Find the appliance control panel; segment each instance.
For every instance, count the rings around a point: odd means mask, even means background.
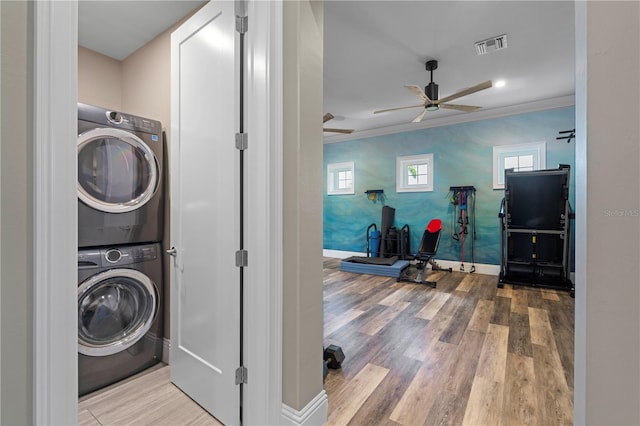
[[[78,267],[108,267],[121,266],[155,260],[158,258],[158,245],[154,244],[147,245],[125,246],[83,250],[78,252]]]

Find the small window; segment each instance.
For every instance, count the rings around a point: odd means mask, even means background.
[[[327,169],[327,194],[332,195],[355,194],[355,185],[354,162],[345,162],[343,163],[338,163],[328,164]]]
[[[434,172],[433,159],[433,154],[424,154],[422,155],[397,157],[396,168],[397,181],[396,192],[422,192],[433,191]]]
[[[504,189],[504,171],[507,169],[513,169],[516,171],[530,171],[544,169],[546,166],[546,147],[545,142],[537,142],[524,144],[501,146],[493,146],[493,189]]]

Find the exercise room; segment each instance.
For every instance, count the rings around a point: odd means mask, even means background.
[[[329,424],[499,424],[573,424],[574,314],[574,269],[575,140],[573,3],[520,3],[371,3],[363,15],[356,5],[327,3],[324,10],[324,85],[323,208],[325,386],[329,401]],[[538,31],[538,22],[546,21],[545,32]]]
[[[2,116],[0,169],[2,362],[0,366],[0,424],[173,425],[353,425],[640,424],[640,262],[640,171],[638,167],[640,131],[640,2],[402,1],[206,1],[0,1]]]

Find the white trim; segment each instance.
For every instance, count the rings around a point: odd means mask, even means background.
[[[439,260],[435,259],[436,263],[443,268],[451,268],[455,272],[463,272],[470,273],[471,267],[475,265],[475,273],[481,274],[492,275],[497,277],[500,272],[500,265],[473,263],[468,261],[464,263],[465,271],[461,271],[459,270],[461,262],[457,261],[443,260]]]
[[[475,265],[475,273],[497,276],[499,276],[500,270],[500,265],[475,263],[465,262],[465,272],[469,273],[472,265]],[[366,256],[366,253],[362,252],[356,252],[336,250],[327,249],[323,249],[323,256],[331,258],[344,259],[354,256]],[[435,259],[436,263],[443,268],[452,268],[453,271],[459,271],[459,269],[461,262],[457,261],[443,260],[439,260]],[[570,276],[571,281],[575,284],[575,273],[571,271]]]
[[[301,410],[296,410],[283,403],[282,406],[282,421],[279,423],[284,425],[299,426],[323,425],[326,421],[328,417],[328,400],[325,390],[323,390],[315,397]]]
[[[353,160],[348,162],[334,163],[327,164],[327,195],[350,195],[355,194],[355,164]],[[342,189],[340,188],[336,188],[336,183],[338,180],[336,174],[344,171],[351,171],[352,179],[351,187]]]
[[[492,165],[493,171],[493,189],[504,189],[504,184],[505,165],[501,160],[502,154],[511,154],[514,156],[518,156],[533,153],[535,154],[533,168],[535,170],[546,169],[546,141],[536,141],[538,142],[533,142],[509,145],[503,145],[493,146],[493,161]]]
[[[475,273],[498,276],[500,271],[500,265],[484,264],[477,263],[473,264],[470,262],[465,262],[465,272],[470,272],[471,265],[475,265]],[[323,256],[333,258],[344,259],[353,256],[366,256],[366,253],[360,252],[343,251],[339,250],[323,249]],[[455,271],[459,271],[461,262],[457,261],[444,260],[440,260],[434,259],[441,267],[446,268],[450,267]]]
[[[279,424],[281,420],[282,392],[282,367],[283,229],[283,100],[282,96],[283,90],[283,7],[282,2],[249,1],[247,11],[249,18],[249,29],[246,34],[247,64],[246,117],[247,131],[250,135],[250,147],[246,152],[247,167],[246,220],[246,247],[249,253],[249,265],[245,270],[246,291],[245,296],[245,365],[249,371],[249,384],[243,389],[246,405],[243,415],[243,424]]]
[[[602,330],[597,322],[604,317],[597,313],[592,314],[593,320],[589,318],[587,310],[588,295],[590,284],[594,287],[598,287],[602,284],[597,279],[592,285],[587,276],[587,266],[589,261],[595,261],[599,248],[590,247],[588,253],[587,248],[589,241],[587,237],[588,227],[593,223],[598,223],[600,214],[597,204],[590,208],[588,204],[588,192],[587,139],[589,135],[588,120],[588,102],[599,102],[599,93],[589,97],[587,60],[588,46],[587,38],[596,36],[600,33],[589,29],[587,24],[588,2],[578,1],[574,4],[575,40],[575,91],[576,95],[575,124],[575,210],[582,213],[577,214],[574,222],[575,272],[572,277],[575,289],[574,314],[574,379],[573,383],[574,397],[574,424],[583,425],[596,422],[592,416],[598,408],[590,408],[588,417],[587,408],[593,404],[593,395],[587,398],[587,394],[597,394],[594,388],[598,384],[587,383],[587,368],[593,365],[593,361],[587,362],[587,357],[597,356],[597,351],[587,345],[587,340],[592,345],[591,338],[587,338],[587,331]],[[598,303],[592,301],[592,309],[598,310],[602,309]],[[592,84],[601,84],[603,77],[598,77]],[[593,182],[591,188],[599,186],[600,182]],[[592,179],[603,171],[599,171],[592,175]],[[588,142],[597,142],[595,138]],[[602,132],[609,129],[598,129]],[[609,402],[607,408],[612,407]],[[608,60],[604,57],[601,61]],[[591,134],[595,136],[592,129]],[[612,243],[606,241],[607,245]]]
[[[354,256],[366,256],[366,252],[357,252],[337,250],[327,249],[323,249],[323,256],[325,257],[329,257],[334,258],[343,259]]]
[[[77,118],[77,1],[62,2],[34,2],[34,132],[34,266],[33,417],[34,424],[73,424],[77,422],[77,317],[76,310],[77,252],[76,135]]]
[[[411,192],[432,192],[434,187],[434,157],[433,153],[427,153],[425,154],[406,156],[400,156],[396,157],[396,193]],[[427,184],[417,185],[410,186],[407,181],[407,174],[405,173],[408,166],[416,163],[427,164]]]
[[[324,137],[324,143],[334,143],[392,134],[464,123],[504,117],[508,116],[562,108],[574,106],[575,100],[573,95],[559,97],[543,100],[530,102],[511,106],[488,109],[484,109],[468,114],[457,114],[445,117],[425,120],[418,124],[414,123],[409,123],[362,131],[357,131],[350,134],[343,134]]]

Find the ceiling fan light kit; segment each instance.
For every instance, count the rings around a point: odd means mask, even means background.
[[[492,87],[493,83],[489,80],[484,82],[460,91],[441,99],[438,99],[438,84],[434,83],[433,78],[433,71],[438,68],[438,60],[430,60],[425,63],[425,69],[430,72],[430,83],[425,87],[424,92],[418,85],[406,85],[405,87],[423,102],[422,104],[374,111],[374,114],[410,108],[423,107],[423,110],[412,122],[421,122],[426,112],[436,111],[441,108],[467,112],[471,112],[482,108],[477,106],[454,104],[448,104],[449,101]]]

